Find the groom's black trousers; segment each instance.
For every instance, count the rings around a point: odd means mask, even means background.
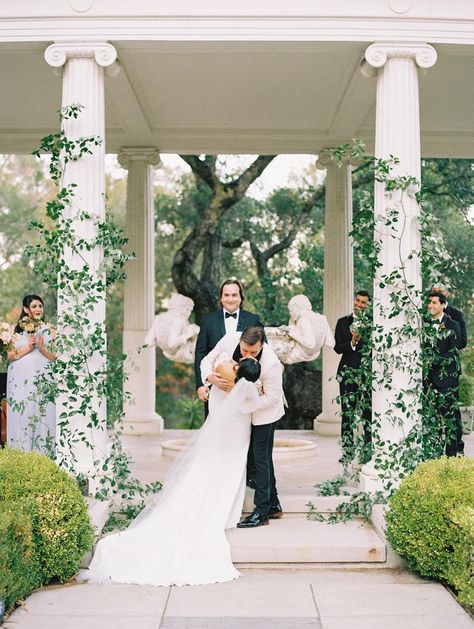
[[[277,422],[268,424],[252,426],[249,454],[253,456],[254,474],[256,486],[254,500],[256,512],[266,517],[270,508],[278,504],[278,500],[272,455],[273,450],[274,434]]]

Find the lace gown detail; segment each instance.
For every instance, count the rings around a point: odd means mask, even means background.
[[[41,401],[36,391],[35,379],[39,373],[43,372],[50,361],[36,348],[29,353],[17,360],[12,361],[8,366],[7,383],[7,441],[9,446],[28,451],[34,450],[42,452],[49,452],[54,443],[56,427],[55,410],[54,404]],[[16,339],[15,350],[27,346],[29,333],[24,332]],[[47,326],[43,326],[36,334],[42,334],[47,348],[51,343],[51,335]]]
[[[246,462],[251,430],[251,413],[259,397],[254,384],[241,379],[228,395],[213,386],[208,418],[197,434],[192,448],[177,459],[166,479],[165,486],[154,505],[143,511],[126,531],[109,536],[100,541],[88,572],[83,576],[94,583],[108,581],[166,586],[173,585],[197,585],[227,581],[240,576],[232,563],[230,547],[224,529],[235,527],[240,518],[244,499]]]

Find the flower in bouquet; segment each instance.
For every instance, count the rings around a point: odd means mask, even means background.
[[[0,355],[2,359],[6,359],[8,350],[9,350],[15,339],[16,335],[13,328],[9,323],[5,322],[0,322]]]
[[[31,334],[35,334],[44,324],[44,321],[41,319],[37,319],[26,316],[23,316],[18,323],[19,327],[24,331]]]

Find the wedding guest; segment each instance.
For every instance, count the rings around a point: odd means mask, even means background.
[[[445,314],[458,323],[460,328],[460,341],[457,349],[464,349],[467,344],[467,330],[464,315],[461,311],[452,306],[448,301],[449,293],[447,286],[439,282],[433,286],[432,293],[441,293],[446,299],[446,303],[444,309]]]
[[[51,454],[54,448],[56,424],[54,404],[44,399],[37,391],[36,380],[39,375],[45,372],[48,363],[56,358],[52,348],[54,337],[54,329],[44,321],[44,303],[40,296],[31,294],[24,297],[20,317],[15,327],[15,336],[7,355],[9,363],[7,378],[7,442],[9,446],[28,451],[33,450]]]
[[[341,462],[348,463],[354,458],[354,434],[353,417],[357,409],[362,413],[365,447],[361,457],[365,461],[370,459],[371,427],[371,398],[370,385],[366,387],[360,385],[357,381],[361,366],[364,343],[363,335],[369,331],[363,328],[370,327],[371,323],[364,314],[370,301],[370,296],[367,290],[360,290],[356,292],[352,313],[341,318],[337,322],[335,330],[335,344],[334,349],[337,353],[342,355],[337,372],[337,378],[339,382],[342,420],[341,427],[342,453]]]
[[[436,409],[444,430],[440,429],[444,439],[443,448],[448,456],[455,456],[463,453],[464,445],[462,438],[462,425],[459,407],[459,384],[460,368],[459,349],[462,343],[461,330],[458,322],[446,315],[445,307],[447,302],[446,297],[441,293],[433,292],[429,294],[428,311],[436,328],[436,341],[428,374],[428,383],[437,394],[436,399]]]

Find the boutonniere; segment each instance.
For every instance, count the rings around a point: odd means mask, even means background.
[[[35,319],[25,316],[19,320],[18,324],[21,329],[29,334],[33,334],[43,326],[44,322],[40,319]]]
[[[440,330],[444,330],[446,329],[446,325],[444,323],[440,323],[439,326],[439,330],[442,331]]]

